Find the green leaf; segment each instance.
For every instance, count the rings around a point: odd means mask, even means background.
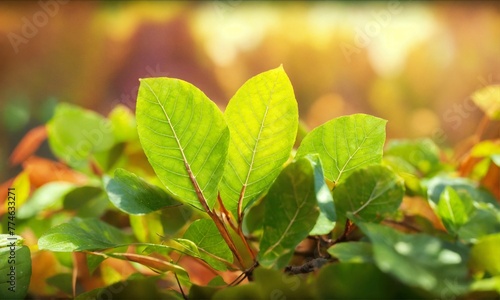
[[[115,283],[107,287],[95,289],[91,291],[83,293],[77,296],[74,300],[103,299],[144,299],[169,300],[176,299],[181,300],[183,296],[177,295],[177,292],[172,292],[167,295],[161,292],[158,283],[159,279],[158,276],[141,277],[132,278],[133,274],[129,279]]]
[[[337,258],[340,262],[361,263],[369,263],[373,262],[373,255],[372,244],[365,242],[348,242],[346,243],[339,243],[334,245],[328,249],[328,253]]]
[[[201,210],[205,210],[205,204],[211,209],[216,201],[219,182],[222,178],[229,144],[229,131],[222,114],[216,105],[202,92],[194,86],[184,81],[170,78],[150,78],[141,80],[138,96],[136,112],[139,137],[145,153],[151,165],[169,193],[181,201],[189,204]]]
[[[418,139],[416,140],[393,140],[389,141],[384,152],[385,156],[392,156],[401,158],[417,169],[425,175],[440,169],[440,152],[438,146],[430,139]]]
[[[467,197],[460,198],[460,197],[452,187],[446,187],[444,191],[441,195],[440,199],[437,206],[437,212],[447,230],[455,234],[458,232],[459,228],[463,225],[468,221],[469,217],[473,211],[473,206],[472,201]]]
[[[129,215],[130,224],[135,235],[138,241],[143,242],[160,243],[162,239],[161,235],[163,234],[163,228],[161,220],[161,215],[158,211],[147,215]]]
[[[129,108],[121,104],[119,104],[110,112],[108,117],[113,125],[113,134],[117,142],[123,142],[137,139],[137,132],[136,128],[137,126],[134,114]]]
[[[0,299],[24,299],[28,291],[32,270],[30,249],[26,246],[22,246],[23,238],[16,235],[0,234]]]
[[[318,218],[314,227],[309,234],[312,235],[318,235],[327,234],[332,231],[335,225],[335,221],[337,220],[337,214],[331,191],[329,189],[327,184],[324,179],[323,170],[319,156],[315,154],[316,155],[307,155],[308,159],[310,160],[314,167],[314,171],[315,189],[316,197],[320,211]]]
[[[108,120],[92,111],[86,110],[70,104],[62,103],[57,106],[54,117],[47,123],[49,145],[56,156],[75,168],[79,168],[83,166],[93,153],[108,150],[114,145],[114,137],[112,133],[112,125]]]
[[[276,270],[261,268],[257,268],[254,272],[254,281],[247,284],[222,289],[215,293],[212,299],[295,299],[315,299],[315,288],[308,282],[298,276],[290,276]]]
[[[366,221],[380,222],[384,216],[397,210],[401,203],[404,193],[404,185],[401,179],[392,171],[386,167],[379,165],[373,165],[365,168],[354,171],[344,182],[340,184],[334,189],[333,194],[338,213],[344,215],[351,213],[358,216]]]
[[[482,298],[485,299],[494,299],[494,297],[500,295],[500,276],[493,276],[495,277],[485,278],[481,280],[474,281],[471,285],[471,291],[496,291],[496,295],[492,295],[491,298]]]
[[[120,230],[97,219],[85,219],[75,218],[67,223],[61,224],[47,231],[39,240],[38,245],[40,250],[47,250],[57,252],[70,252],[90,250],[89,251],[106,249],[116,247],[127,243],[127,238]]]
[[[49,208],[56,210],[62,206],[62,200],[65,195],[76,187],[74,184],[66,182],[51,182],[42,186],[35,190],[33,194],[24,205],[19,208],[18,212],[17,217],[21,219],[26,219],[30,218],[34,216],[39,212]]]
[[[118,208],[126,213],[135,215],[146,214],[168,206],[172,206],[179,205],[180,203],[167,194],[164,190],[154,185],[150,184],[136,175],[123,169],[117,169],[114,173],[114,178],[106,180],[106,191],[111,202]]]
[[[407,294],[402,294],[402,289],[401,285],[387,275],[381,272],[377,267],[372,264],[362,263],[335,263],[322,268],[319,273],[316,282],[316,289],[319,295],[319,299],[416,299],[415,295]]]
[[[446,294],[452,296],[459,296],[468,290],[468,270],[466,264],[467,256],[464,249],[455,245],[448,244],[437,238],[424,234],[407,235],[386,226],[370,223],[363,223],[357,222],[358,226],[369,238],[373,244],[373,251],[376,264],[382,271],[390,274],[405,284],[423,289],[438,295]]]
[[[477,243],[472,247],[471,254],[471,265],[474,271],[487,271],[490,275],[495,276],[500,275],[500,233],[496,233],[491,235],[485,236],[479,239]]]
[[[311,231],[310,231],[309,235],[324,235],[328,234],[334,229],[336,222],[330,221],[323,212],[320,211],[320,213],[317,220],[315,225]]]
[[[66,294],[67,296],[72,295],[73,288],[72,287],[72,274],[68,273],[60,273],[46,279],[46,281],[47,285],[55,287]]]
[[[442,176],[436,176],[429,180],[423,182],[427,187],[427,191],[428,197],[433,203],[437,204],[439,200],[441,195],[447,186],[452,187],[459,195],[466,194],[470,197],[476,202],[488,203],[494,206],[499,207],[499,206],[495,198],[491,193],[486,190],[479,188],[476,183],[466,178],[453,178]]]
[[[385,140],[385,126],[387,121],[369,115],[361,114],[356,114],[348,116],[340,117],[332,120],[316,128],[305,137],[297,152],[297,158],[308,154],[315,153],[319,153],[324,169],[325,177],[331,181],[338,183],[358,168],[368,165],[380,163],[382,159],[383,147]]]
[[[496,155],[500,154],[500,143],[490,140],[485,140],[474,145],[474,146],[471,150],[471,156],[476,157],[493,157]]]
[[[499,232],[500,232],[500,213],[494,209],[477,209],[471,216],[466,224],[460,227],[458,234],[459,238],[470,243],[475,243],[482,237]]]
[[[298,125],[298,110],[292,86],[282,67],[280,67],[260,74],[247,81],[236,93],[230,101],[225,112],[225,116],[231,135],[228,159],[220,189],[222,198],[227,209],[237,217],[238,203],[241,202],[240,213],[269,188],[279,174],[290,155],[296,136]]]
[[[477,106],[481,108],[488,117],[493,120],[500,120],[500,85],[491,85],[481,89],[477,91],[472,95],[472,99]]]
[[[200,257],[212,267],[217,270],[226,270],[227,267],[223,260],[233,263],[233,256],[231,251],[220,234],[215,224],[211,220],[201,219],[193,222],[184,234],[183,238],[191,241],[197,245],[199,251]]]
[[[322,164],[320,159],[318,155],[315,154],[307,156],[313,166],[314,170],[314,182],[315,192],[317,203],[321,213],[329,220],[333,222],[337,220],[337,215],[333,198],[332,194],[326,182],[325,182]]]
[[[105,211],[108,207],[109,203],[105,194],[101,186],[80,186],[82,187],[77,187],[65,195],[63,203],[63,209],[67,211],[74,211],[76,216],[82,218],[97,218],[101,216]]]
[[[259,262],[262,266],[269,267],[281,268],[285,266],[293,254],[294,249],[308,234],[314,226],[318,218],[319,214],[317,207],[315,179],[314,174],[315,170],[314,165],[309,158],[302,158],[287,166],[281,173],[273,185],[264,199],[265,203],[265,212],[263,222],[263,235],[260,243]]]

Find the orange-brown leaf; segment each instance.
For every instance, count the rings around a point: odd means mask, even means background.
[[[39,147],[43,141],[47,138],[47,130],[45,124],[34,128],[29,131],[22,139],[12,153],[9,159],[10,164],[13,166],[17,165],[21,163],[29,157],[33,155]]]
[[[493,163],[490,163],[489,169],[484,177],[481,181],[481,184],[488,189],[495,195],[496,199],[500,202],[500,167]]]
[[[54,181],[62,181],[74,183],[78,184],[82,184],[87,181],[86,176],[82,174],[72,170],[63,164],[58,162],[34,156],[32,156],[23,162],[23,168],[28,172],[32,186],[36,188],[46,183]]]

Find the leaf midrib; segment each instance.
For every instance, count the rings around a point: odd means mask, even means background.
[[[196,179],[193,175],[191,168],[179,139],[178,140],[177,134],[165,109],[163,105],[159,99],[157,95],[153,90],[151,86],[145,80],[144,82],[145,84],[156,99],[157,103],[161,108],[164,115],[174,136],[173,136],[178,146],[178,148],[182,156],[185,166],[186,170],[191,181],[195,188],[197,194],[200,199],[199,200],[203,206],[207,205],[204,197],[203,192],[200,188],[198,183]],[[169,93],[170,93],[172,88],[170,88]]]
[[[261,136],[267,116],[271,103],[272,96],[273,96],[276,85],[277,84],[278,76],[276,76],[271,90],[268,98],[268,102],[266,105],[266,109],[264,115],[260,124],[259,132],[256,139],[253,150],[252,151],[252,155],[247,174],[241,190],[240,195],[238,202],[238,214],[241,214],[242,207],[243,201],[245,194],[246,188],[248,185],[248,181],[252,172],[253,168],[253,164],[254,164],[258,146],[261,138]]]
[[[290,221],[287,227],[283,233],[278,241],[268,248],[264,254],[264,256],[269,254],[271,252],[280,244],[287,234],[294,222],[302,208],[307,202],[307,198],[309,197],[310,189],[304,197],[303,196],[304,201],[298,205],[294,215]],[[297,199],[297,194],[296,185],[292,185],[293,190],[294,194],[294,199]]]

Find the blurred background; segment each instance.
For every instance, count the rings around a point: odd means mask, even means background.
[[[311,129],[337,116],[361,112],[388,119],[388,138],[432,137],[439,146],[453,146],[473,133],[483,114],[470,100],[471,93],[484,86],[500,82],[500,4],[492,2],[417,2],[391,1],[351,3],[347,2],[278,2],[216,1],[190,2],[178,1],[47,1],[1,1],[0,6],[0,136],[0,182],[12,177],[16,172],[8,167],[8,158],[13,149],[27,131],[49,120],[57,103],[69,102],[106,114],[118,103],[134,109],[139,78],[164,76],[180,78],[195,84],[223,109],[236,90],[250,77],[283,64],[294,87],[302,121]],[[485,134],[498,136],[500,131],[497,124]],[[50,155],[46,144],[41,151]]]

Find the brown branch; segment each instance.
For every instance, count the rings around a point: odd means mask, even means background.
[[[338,243],[342,242],[347,241],[348,235],[357,228],[356,227],[348,218],[345,225],[344,231],[341,236],[336,239],[332,241],[329,241],[328,246],[331,246]]]
[[[242,231],[242,226],[241,226],[243,214],[241,214],[241,220],[239,217],[238,222],[238,226],[236,227],[230,218],[229,219],[230,214],[225,207],[221,198],[220,193],[219,193],[217,198],[220,206],[222,214],[224,215],[227,221],[227,222],[230,226],[238,235],[244,244],[245,247],[250,254],[253,260],[255,260],[255,254],[248,243],[248,242]]]
[[[284,271],[285,273],[294,275],[299,274],[309,273],[314,271],[320,268],[325,264],[331,261],[330,260],[330,259],[319,257],[311,260],[299,266],[289,266],[285,267]]]
[[[196,180],[188,163],[185,161],[185,167],[188,173],[190,179],[196,192],[199,201],[205,211],[211,218],[214,222],[218,230],[228,246],[237,259],[243,269],[244,267],[244,261],[238,252],[236,247],[223,222],[215,212],[210,209],[204,196]]]
[[[238,227],[241,227],[242,222],[243,218],[242,205],[243,207],[243,200],[246,189],[246,184],[244,184],[240,193],[239,199],[238,200],[237,213],[237,217]]]
[[[178,274],[174,273],[175,278],[181,293],[183,297],[183,299],[188,300],[188,298],[185,293],[181,285],[177,275]]]

